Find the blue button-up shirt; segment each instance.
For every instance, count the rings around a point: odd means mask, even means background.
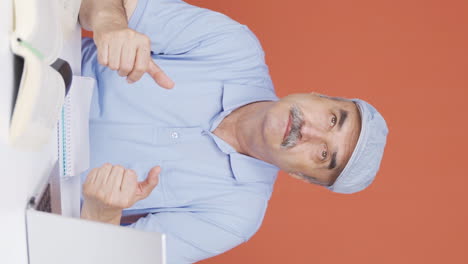
[[[176,86],[171,90],[161,89],[147,73],[137,83],[129,84],[115,72],[98,64],[96,47],[91,39],[83,39],[83,74],[97,79],[97,87],[92,98],[90,121],[91,167],[98,167],[107,162],[119,164],[136,171],[141,182],[152,167],[159,165],[162,169],[159,179],[159,183],[150,196],[124,211],[124,215],[150,213],[130,226],[139,229],[166,233],[168,263],[183,263],[194,262],[221,253],[249,239],[261,225],[278,171],[277,167],[237,152],[227,143],[212,133],[224,118],[237,108],[253,102],[277,100],[259,42],[248,28],[219,13],[189,5],[177,0],[140,0],[129,22],[130,27],[151,37],[152,59],[174,80]]]

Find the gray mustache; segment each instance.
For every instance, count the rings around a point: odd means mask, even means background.
[[[300,131],[302,127],[303,123],[303,115],[301,111],[297,106],[293,105],[290,110],[291,122],[291,128],[290,132],[281,144],[282,149],[283,148],[289,148],[293,147],[298,143],[296,142],[302,138]]]

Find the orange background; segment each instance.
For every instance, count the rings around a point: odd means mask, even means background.
[[[334,194],[320,187],[305,184],[280,173],[263,225],[250,241],[224,254],[202,262],[206,264],[269,263],[312,263],[316,264],[387,263],[468,263],[468,218],[467,201],[468,174],[463,166],[468,148],[467,102],[468,88],[468,2],[464,0],[300,0],[290,1],[268,0],[188,0],[189,3],[219,11],[248,26],[261,41],[278,95],[283,96],[290,93],[314,91],[335,96],[356,97],[370,101],[386,118],[390,131],[381,169],[373,185],[362,193],[351,195]]]

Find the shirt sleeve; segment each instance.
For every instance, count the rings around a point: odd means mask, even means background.
[[[147,2],[140,0],[145,6],[139,6],[140,10],[144,7],[144,10],[132,17],[129,24],[131,28],[148,36],[151,40],[151,49],[154,54],[165,60],[176,61],[180,64],[186,61],[186,65],[194,75],[209,76],[225,83],[234,83],[240,85],[245,85],[273,90],[273,85],[270,78],[268,68],[265,63],[264,53],[258,40],[248,27],[239,23],[220,13],[194,6],[178,0],[152,0]],[[195,72],[201,68],[205,72]]]
[[[180,264],[191,263],[220,254],[244,242],[245,239],[224,228],[212,223],[195,213],[187,212],[160,212],[162,213],[150,214],[131,225],[131,227],[147,231],[155,231],[166,234],[167,260],[167,264]]]
[[[82,41],[82,60],[81,64],[82,76],[90,77],[96,79],[96,76],[95,65],[97,62],[97,51],[96,47],[92,38],[83,38]]]
[[[93,38],[82,38],[82,62],[81,64],[82,76],[90,77],[96,80],[94,86],[93,93],[90,106],[90,119],[99,118],[101,111],[101,109],[98,98],[99,98],[99,92],[98,88],[99,78],[98,69],[99,65],[97,61],[97,49],[94,42]]]
[[[140,0],[137,7],[129,22],[129,27],[150,37],[153,52],[157,54],[183,54],[188,52],[199,46],[200,43],[223,32],[241,27],[240,24],[220,13],[191,5],[179,0]]]

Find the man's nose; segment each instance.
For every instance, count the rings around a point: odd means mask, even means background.
[[[324,139],[326,134],[324,133],[326,132],[323,128],[309,124],[304,124],[301,129],[301,139],[302,141],[315,142],[323,142]]]

